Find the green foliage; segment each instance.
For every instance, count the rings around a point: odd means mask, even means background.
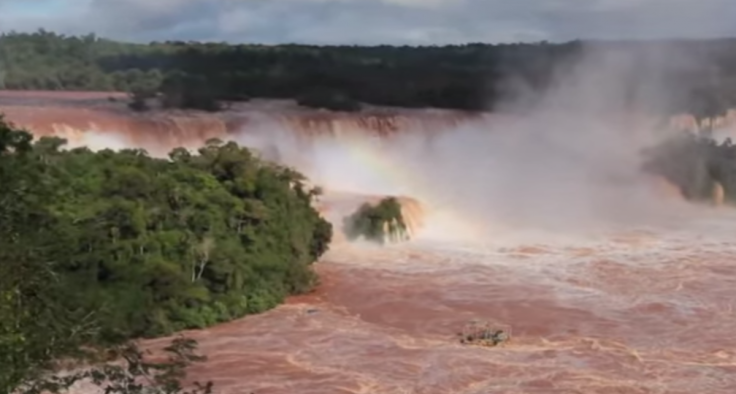
[[[169,160],[151,158],[143,150],[103,151],[95,153],[83,148],[64,151],[59,149],[64,141],[56,138],[42,138],[31,146],[29,134],[4,127],[1,141],[22,141],[18,148],[26,151],[23,157],[11,152],[5,152],[3,174],[18,174],[1,181],[17,194],[5,198],[11,204],[28,204],[18,209],[26,216],[9,219],[29,233],[39,232],[33,239],[43,251],[41,258],[52,259],[60,287],[53,293],[81,313],[95,311],[103,339],[110,341],[142,336],[157,336],[188,328],[200,328],[248,314],[261,312],[277,305],[288,295],[309,291],[317,281],[310,265],[327,250],[333,229],[311,206],[313,192],[304,189],[302,176],[293,170],[262,161],[246,149],[231,142],[209,141],[195,156],[182,149],[172,151]],[[20,245],[10,245],[2,253],[25,253]],[[43,213],[43,218],[30,218],[31,207]],[[16,258],[11,255],[2,255],[3,260]]]
[[[421,47],[385,46],[228,45],[224,43],[160,42],[137,44],[112,41],[94,36],[65,36],[41,30],[35,33],[8,33],[0,35],[0,81],[6,89],[154,91],[159,93],[163,106],[218,110],[223,101],[246,100],[250,97],[298,99],[305,105],[344,110],[358,110],[356,103],[410,107],[436,107],[472,110],[484,109],[498,102],[518,98],[519,94],[543,91],[553,85],[557,75],[586,54],[598,51],[626,49],[632,56],[631,73],[636,76],[618,81],[632,98],[646,96],[645,85],[656,79],[664,85],[674,102],[669,111],[692,110],[700,116],[716,113],[736,103],[736,39],[653,42],[572,42],[561,44],[538,43],[478,44]],[[676,62],[663,65],[655,60],[663,50],[678,51],[682,58],[699,59],[691,64]],[[645,73],[653,61],[658,66],[654,76]]]
[[[344,225],[344,229],[349,239],[353,240],[363,237],[367,240],[383,244],[388,241],[394,242],[395,241],[407,239],[407,228],[403,216],[400,203],[395,197],[388,197],[383,199],[376,205],[365,203],[354,213],[345,219]]]
[[[52,221],[44,209],[47,189],[37,171],[38,165],[28,157],[32,148],[30,135],[9,127],[0,119],[0,199],[0,366],[0,388],[14,387],[25,378],[30,370],[46,367],[52,357],[72,350],[64,346],[53,345],[58,340],[71,334],[62,321],[57,320],[64,308],[53,301],[54,290],[58,284],[50,265],[45,260],[46,252],[39,241],[41,237],[50,236],[52,232],[48,230]]]
[[[172,356],[164,362],[148,362],[134,344],[121,342],[113,344],[106,358],[115,362],[85,368],[82,372],[61,374],[55,372],[65,367],[72,369],[98,360],[99,348],[89,346],[100,342],[101,324],[95,309],[66,296],[73,291],[71,277],[63,270],[62,256],[56,255],[65,225],[51,209],[55,198],[55,185],[49,177],[49,170],[58,163],[57,150],[63,141],[56,139],[46,139],[33,145],[30,134],[14,128],[0,119],[0,237],[0,393],[22,393],[61,392],[79,380],[93,378],[110,393],[177,392],[183,392],[181,384],[187,366],[203,359],[194,353],[195,342],[178,338],[165,351]],[[198,386],[192,393],[210,393],[211,385]]]

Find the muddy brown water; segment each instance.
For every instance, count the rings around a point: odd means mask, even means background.
[[[725,230],[706,226],[696,229],[614,237],[569,245],[471,246],[422,241],[378,249],[338,244],[317,267],[323,282],[316,293],[290,299],[287,304],[273,311],[190,334],[210,360],[191,370],[192,379],[213,380],[219,393],[439,393],[569,393],[602,394],[625,393],[736,393],[736,313],[733,308],[736,285],[736,245]],[[484,319],[512,327],[512,341],[494,349],[460,345],[454,335],[471,319]]]

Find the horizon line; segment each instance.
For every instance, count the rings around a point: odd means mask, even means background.
[[[118,39],[101,36],[94,32],[90,32],[82,34],[71,34],[61,33],[43,28],[39,28],[34,31],[0,30],[0,38],[10,36],[32,35],[41,33],[50,34],[66,38],[81,38],[93,36],[95,40],[113,42],[122,44],[143,46],[162,45],[220,45],[236,47],[292,47],[353,48],[443,48],[476,46],[485,47],[520,46],[539,46],[544,45],[559,46],[579,44],[620,44],[630,45],[634,44],[693,43],[728,41],[736,41],[736,36],[691,37],[641,38],[612,39],[606,38],[579,38],[561,41],[550,40],[493,42],[471,41],[460,43],[414,44],[383,43],[369,44],[307,43],[291,42],[275,43],[241,42],[208,40],[204,39],[198,40],[184,40],[178,39],[141,41]]]

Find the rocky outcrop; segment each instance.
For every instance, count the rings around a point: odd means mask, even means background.
[[[333,243],[339,243],[346,242],[347,238],[344,232],[344,219],[353,213],[363,204],[377,205],[385,196],[341,192],[328,190],[319,200],[316,207],[322,216],[333,224],[334,228],[333,235]],[[404,196],[398,196],[394,198],[399,202],[404,226],[399,233],[395,233],[396,238],[387,239],[387,243],[399,242],[414,239],[424,227],[427,213],[422,203],[415,198]],[[384,233],[391,234],[386,227]],[[394,223],[395,227],[399,227],[399,223]]]

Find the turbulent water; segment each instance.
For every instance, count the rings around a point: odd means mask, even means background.
[[[434,393],[733,393],[736,388],[736,342],[733,291],[736,281],[736,248],[730,236],[733,218],[718,215],[686,230],[651,230],[576,243],[473,247],[435,242],[417,242],[381,249],[352,247],[336,248],[317,266],[324,282],[317,294],[293,300],[274,311],[192,334],[210,357],[206,366],[195,370],[194,377],[213,379],[224,393]],[[512,340],[498,349],[461,346],[454,335],[469,319],[487,319],[511,327]]]
[[[247,122],[199,120],[175,124],[187,130],[155,132],[162,122],[143,118],[121,121],[122,115],[102,114],[101,109],[43,109],[36,102],[9,108],[10,117],[40,135],[54,134],[103,147],[143,147],[160,151],[214,136],[238,141],[261,150],[265,156],[297,167],[328,190],[317,208],[336,224],[360,204],[386,194],[399,195],[411,225],[412,241],[383,247],[346,241],[338,235],[328,253],[316,266],[323,282],[315,293],[295,298],[272,311],[190,334],[210,360],[190,371],[194,380],[213,380],[219,393],[479,393],[625,393],[736,393],[736,314],[733,303],[736,286],[736,214],[727,207],[692,206],[638,172],[637,151],[654,137],[627,123],[573,121],[547,116],[515,123],[433,118],[412,122],[410,116],[398,121],[374,116],[370,121],[321,120],[302,114],[287,120],[269,115]],[[460,345],[455,334],[472,319],[488,320],[511,331],[511,341],[493,349]],[[129,135],[146,123],[152,128],[142,135]],[[47,118],[33,118],[32,114],[43,112]]]
[[[509,229],[459,231],[467,221],[419,210],[410,211],[424,216],[425,227],[408,243],[382,247],[337,241],[317,267],[323,282],[316,293],[291,299],[287,305],[267,313],[191,334],[210,358],[206,365],[193,370],[193,378],[213,379],[224,393],[586,393],[733,393],[736,388],[736,341],[733,290],[736,285],[736,245],[731,234],[736,230],[736,214],[727,208],[674,206],[654,223],[589,227],[587,232]],[[460,345],[456,333],[471,320],[487,320],[511,332],[512,340],[494,349]],[[357,195],[327,193],[322,203],[323,211],[349,209],[363,199]]]

